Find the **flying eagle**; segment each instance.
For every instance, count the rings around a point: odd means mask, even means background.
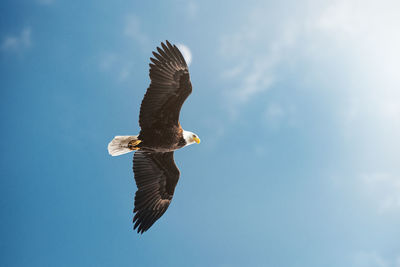
[[[146,231],[164,214],[171,202],[180,174],[179,170],[174,161],[174,151],[181,148],[194,143],[200,143],[199,137],[192,132],[183,130],[179,122],[179,116],[182,105],[192,91],[188,68],[184,58],[178,48],[167,41],[161,44],[161,48],[157,46],[157,52],[152,52],[155,58],[151,58],[149,74],[151,81],[140,107],[139,124],[141,128],[139,135],[133,136],[116,136],[108,145],[109,155],[116,156],[135,151],[133,158],[133,170],[136,183],[138,189],[135,195],[134,210],[135,215],[133,219],[134,227],[141,234]]]

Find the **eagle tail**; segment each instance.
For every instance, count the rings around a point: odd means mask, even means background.
[[[115,136],[113,140],[108,144],[108,151],[111,156],[117,156],[128,153],[132,151],[137,150],[140,148],[136,146],[140,144],[141,140],[139,140],[137,135],[135,136]]]

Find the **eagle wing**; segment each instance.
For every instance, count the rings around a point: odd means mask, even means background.
[[[172,199],[176,185],[179,179],[180,173],[174,161],[173,152],[161,153],[154,153],[142,151],[138,151],[134,154],[133,163],[133,168],[136,184],[138,189],[135,195],[134,208],[134,213],[136,213],[133,219],[134,227],[138,233],[142,233],[148,230],[166,211]]]
[[[140,110],[139,123],[142,128],[151,128],[157,125],[174,125],[178,126],[179,122],[179,114],[182,106],[187,97],[191,94],[192,90],[188,68],[184,58],[178,48],[166,41],[166,44],[161,43],[161,48],[157,47],[158,52],[153,52],[154,58],[150,58],[151,61],[149,74],[151,81],[150,85],[142,101]]]

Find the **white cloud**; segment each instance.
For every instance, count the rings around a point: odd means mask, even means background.
[[[177,44],[178,49],[180,50],[188,66],[190,66],[190,65],[192,61],[192,55],[191,51],[186,45],[182,44]]]
[[[118,81],[122,82],[126,80],[131,74],[130,68],[128,67],[123,67],[119,72]]]
[[[222,78],[228,80],[236,77],[240,75],[244,72],[246,67],[244,63],[240,64],[242,65],[237,65],[232,67],[232,68],[224,70],[223,71],[221,75]]]
[[[132,59],[130,59],[131,52],[128,47],[128,49],[121,49],[118,51],[113,51],[100,55],[100,59],[98,63],[99,69],[106,72],[113,73],[115,76],[117,81],[122,82],[127,80],[132,75],[133,71],[133,66]],[[131,47],[131,43],[132,41],[141,48],[145,51],[146,54],[149,53],[148,48],[150,45],[150,39],[143,29],[141,21],[139,17],[133,14],[128,14],[124,19],[122,29],[123,27],[122,34],[128,39],[129,43],[129,47]],[[181,44],[177,44],[177,45],[186,61],[189,66],[192,61],[192,55],[191,51],[188,46]]]
[[[400,1],[378,1],[334,0],[329,2],[311,1],[310,6],[316,6],[309,10],[301,10],[294,8],[295,13],[282,13],[278,20],[273,16],[266,15],[267,8],[262,6],[256,7],[256,11],[248,12],[247,21],[233,32],[221,37],[220,54],[230,68],[221,72],[221,78],[226,83],[232,82],[233,90],[225,92],[223,101],[230,100],[226,107],[227,112],[236,112],[240,114],[240,108],[254,101],[267,96],[269,90],[277,90],[279,81],[285,81],[288,68],[300,73],[303,77],[288,77],[295,83],[307,78],[307,94],[312,95],[312,100],[306,103],[324,101],[314,108],[324,108],[323,112],[331,125],[337,126],[332,134],[342,141],[340,151],[351,164],[347,172],[355,175],[342,174],[339,183],[352,190],[352,194],[361,198],[366,209],[387,216],[398,213],[400,209],[400,175],[398,159],[400,158],[400,48]],[[296,99],[283,101],[291,98],[277,92],[264,113],[267,123],[272,126],[298,118],[297,112],[290,113],[287,107],[293,104],[296,111]]]
[[[186,11],[185,15],[186,14],[189,19],[193,19],[197,17],[198,11],[198,6],[196,2],[192,1],[187,1]]]
[[[295,128],[299,126],[298,121],[296,114],[296,107],[291,104],[283,104],[276,102],[271,102],[267,104],[267,105],[263,115],[264,123],[266,127],[270,130],[278,130],[284,127]]]
[[[400,69],[400,32],[396,29],[400,28],[400,20],[398,16],[400,9],[400,3],[396,1],[366,1],[361,4],[357,1],[335,1],[332,5],[327,7],[318,17],[314,28],[317,34],[333,42],[336,47],[346,53],[342,63],[351,65],[352,76],[348,80],[350,87],[348,93],[351,99],[358,99],[349,106],[350,115],[355,119],[366,114],[375,116],[377,120],[395,121],[400,122],[400,108],[398,104],[400,100],[400,77],[397,70]]]
[[[389,267],[389,263],[385,260],[378,254],[375,252],[360,252],[356,254],[355,259],[355,266],[360,267]]]
[[[375,251],[365,252],[367,251],[361,251],[354,254],[354,267],[400,267],[400,256],[394,259],[386,257],[384,257],[377,252]]]
[[[365,151],[363,156],[375,165],[395,165],[394,158],[400,158],[400,143],[397,138],[400,134],[400,77],[398,73],[400,66],[400,33],[398,29],[400,25],[400,20],[398,15],[400,11],[400,1],[366,1],[362,3],[357,1],[336,1],[321,12],[313,28],[320,40],[325,38],[333,44],[328,53],[335,55],[341,60],[333,64],[340,64],[344,69],[338,71],[337,76],[343,76],[342,86],[337,89],[336,95],[338,99],[347,99],[342,103],[338,102],[338,107],[335,111],[341,127],[338,132],[353,143],[355,149],[361,149]],[[394,206],[393,199],[386,199],[388,206]],[[321,52],[315,53],[318,57]]]
[[[100,69],[104,71],[108,71],[112,69],[115,65],[117,62],[117,55],[114,53],[108,53],[104,55],[100,58],[100,64],[99,62]]]
[[[331,5],[322,10],[321,14],[313,21],[314,27],[318,28],[324,31],[337,32],[335,33],[349,35],[359,32],[365,22],[364,23],[363,18],[358,11],[355,5],[354,1],[348,1],[344,2],[340,1],[336,1]]]
[[[133,68],[133,65],[131,61],[129,61],[122,56],[116,53],[112,52],[113,53],[104,53],[104,54],[100,56],[100,59],[98,63],[99,65],[99,69],[104,72],[109,73],[110,73],[115,76],[117,81],[119,82],[123,82],[127,80],[131,77]]]
[[[295,42],[296,36],[296,24],[286,23],[277,26],[279,31],[272,29],[273,19],[269,18],[265,14],[265,10],[258,8],[248,14],[248,22],[243,25],[235,33],[226,34],[221,37],[219,50],[221,55],[229,64],[230,68],[225,68],[221,74],[221,78],[227,80],[224,82],[232,82],[234,87],[229,89],[224,95],[224,99],[229,99],[228,103],[225,103],[228,110],[234,116],[240,106],[245,104],[252,100],[252,98],[269,90],[274,85],[278,78],[277,69],[287,57],[287,50],[291,48]]]
[[[399,71],[400,67],[400,20],[398,15],[400,11],[400,2],[387,0],[381,1],[334,0],[329,2],[312,1],[309,5],[314,7],[310,9],[293,8],[296,12],[281,12],[279,17],[266,15],[268,8],[262,4],[255,7],[253,11],[243,11],[247,16],[245,22],[222,36],[220,42],[220,55],[229,67],[222,70],[220,76],[229,89],[223,92],[223,106],[233,119],[241,115],[241,109],[253,101],[263,98],[268,99],[268,92],[280,88],[280,82],[290,78],[294,84],[298,78],[299,85],[307,79],[307,94],[327,103],[324,107],[325,114],[329,114],[333,124],[338,125],[336,134],[345,141],[349,157],[353,154],[359,167],[368,165],[400,177],[400,172],[392,172],[388,169],[396,166],[395,158],[400,158],[400,79]],[[380,204],[382,211],[384,206],[393,207],[398,204],[395,196],[385,199],[386,204]],[[274,94],[274,101],[280,102],[279,97],[285,94]],[[296,108],[296,98],[288,102]],[[293,120],[299,116],[294,116],[291,120],[296,124],[302,124]],[[296,72],[301,73],[302,78],[296,77]],[[267,115],[267,122],[271,120],[271,115]],[[356,155],[358,151],[364,151],[360,155]],[[282,114],[282,120],[287,118]]]
[[[234,32],[228,33],[221,37],[220,46],[221,55],[232,67],[220,74],[222,78],[227,77],[227,73],[241,70],[234,82],[237,86],[233,93],[232,102],[236,105],[250,101],[256,96],[261,94],[273,86],[275,82],[285,78],[276,70],[292,63],[315,64],[330,64],[336,66],[337,76],[347,78],[347,83],[351,88],[341,89],[337,92],[352,99],[357,98],[358,107],[349,106],[350,116],[354,119],[365,115],[364,107],[372,108],[377,119],[394,120],[400,125],[400,89],[400,77],[397,72],[400,67],[400,33],[398,29],[400,25],[398,14],[400,10],[400,1],[351,1],[337,0],[329,2],[311,1],[310,6],[315,6],[310,10],[299,10],[301,6],[296,9],[296,13],[282,13],[278,21],[273,15],[269,16],[265,13],[268,7],[261,4],[252,11],[242,11],[248,13],[246,22]],[[318,85],[319,89],[335,81],[329,80]],[[352,72],[353,76],[346,76],[348,71]],[[317,78],[315,82],[321,82]],[[301,68],[300,64],[295,66]]]
[[[172,9],[174,13],[171,13],[172,16],[179,16],[179,18],[185,17],[185,19],[190,21],[198,18],[199,10],[199,3],[194,0],[174,0],[170,1],[170,6]]]
[[[284,110],[282,106],[278,104],[274,103],[268,105],[266,110],[265,111],[264,115],[267,122],[270,127],[277,128],[284,117],[286,115]]]
[[[150,42],[149,41],[148,36],[143,32],[141,28],[141,24],[140,20],[137,16],[133,15],[128,15],[125,20],[125,24],[124,29],[123,31],[125,36],[129,37],[136,41],[141,45],[145,45]]]
[[[132,76],[133,70],[133,60],[131,57],[131,46],[132,41],[141,48],[147,47],[149,43],[149,39],[142,29],[140,18],[133,14],[125,16],[122,27],[122,32],[123,36],[127,37],[129,45],[127,49],[120,49],[117,51],[106,52],[102,55],[99,56],[98,66],[101,71],[111,73],[115,78],[117,82],[123,82],[127,80]]]
[[[31,46],[31,27],[27,27],[23,29],[19,35],[12,35],[6,36],[3,40],[1,44],[1,50],[6,51],[20,52],[25,49]]]
[[[233,95],[239,103],[247,102],[251,97],[257,94],[266,90],[273,84],[274,80],[273,70],[274,62],[271,58],[269,61],[259,60],[261,61],[256,61],[252,64],[250,72],[248,72],[242,81],[242,87],[236,91]]]
[[[361,189],[365,196],[368,202],[369,202],[377,208],[380,213],[389,212],[393,211],[398,212],[400,211],[400,177],[394,174],[388,173],[370,173],[368,174],[364,174],[360,176],[360,180]]]

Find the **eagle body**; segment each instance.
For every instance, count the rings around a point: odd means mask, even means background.
[[[166,125],[163,127],[155,127],[146,129],[142,129],[138,137],[141,142],[137,147],[143,150],[151,151],[156,152],[170,152],[178,149],[184,147],[187,143],[183,136],[183,130],[180,126],[172,125]]]
[[[192,132],[183,130],[179,122],[180,111],[183,104],[192,91],[188,67],[181,53],[177,47],[167,42],[161,43],[161,47],[157,47],[157,52],[153,52],[154,58],[150,58],[151,62],[149,74],[151,81],[150,85],[146,92],[141,104],[139,118],[139,124],[141,128],[139,135],[133,136],[115,136],[108,146],[109,155],[116,156],[134,151],[133,164],[133,170],[136,183],[138,189],[135,195],[134,211],[135,215],[133,219],[134,227],[140,233],[147,231],[165,212],[170,204],[178,181],[181,174],[174,161],[174,151],[194,143],[200,143],[198,136]]]

